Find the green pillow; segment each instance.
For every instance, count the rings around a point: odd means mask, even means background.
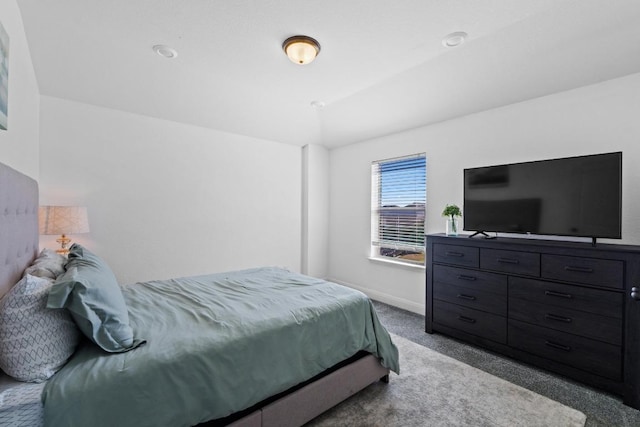
[[[143,343],[143,340],[135,340],[129,322],[127,307],[123,295],[114,275],[108,266],[103,260],[80,245],[74,244],[70,249],[65,273],[57,279],[50,291],[47,303],[47,308],[66,308],[70,313],[81,331],[91,340],[107,352],[124,352],[132,349]]]

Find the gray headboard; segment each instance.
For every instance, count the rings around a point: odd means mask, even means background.
[[[38,223],[38,185],[35,180],[5,165],[0,162],[0,297],[4,295],[20,278],[24,270],[33,260],[37,255],[39,246]]]

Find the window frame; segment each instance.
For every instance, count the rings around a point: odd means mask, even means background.
[[[416,267],[424,267],[425,261],[426,193],[426,187],[427,161],[425,152],[381,160],[371,162],[371,188],[370,259]],[[388,212],[388,218],[386,222],[395,221],[397,225],[385,227],[381,212]],[[385,181],[393,188],[383,197]]]

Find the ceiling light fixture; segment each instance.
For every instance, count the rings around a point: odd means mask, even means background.
[[[314,39],[310,37],[301,35],[297,35],[289,38],[283,42],[282,47],[285,52],[291,61],[300,65],[305,65],[313,61],[320,52],[321,49],[319,43]]]
[[[153,50],[159,55],[169,59],[177,58],[178,54],[176,50],[168,46],[164,45],[155,45],[154,47],[153,45]]]
[[[446,47],[455,47],[460,45],[464,43],[468,35],[466,32],[454,32],[449,34],[442,39],[442,44]]]

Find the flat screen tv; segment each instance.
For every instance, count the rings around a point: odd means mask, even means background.
[[[468,231],[483,232],[524,233],[547,235],[591,237],[595,243],[595,238],[621,238],[622,152],[601,154],[464,169],[464,198],[463,213],[464,229]]]

